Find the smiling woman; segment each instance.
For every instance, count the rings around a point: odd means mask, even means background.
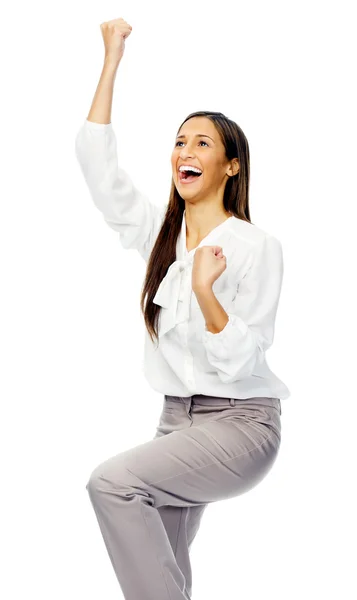
[[[76,136],[76,154],[93,200],[108,225],[117,232],[124,248],[135,248],[148,263],[140,303],[145,319],[145,350],[144,375],[153,389],[164,395],[163,408],[154,437],[145,443],[120,453],[99,464],[91,473],[86,486],[116,575],[127,600],[191,600],[192,576],[189,553],[205,509],[210,503],[241,495],[260,483],[274,465],[280,446],[280,399],[290,397],[288,387],[269,369],[265,354],[273,342],[275,322],[283,275],[283,257],[280,241],[251,222],[249,211],[249,146],[243,131],[236,123],[220,112],[199,111],[188,115],[179,128],[171,157],[172,179],[168,205],[159,208],[137,189],[126,172],[118,164],[116,136],[110,118],[115,72],[131,27],[121,18],[101,26],[106,49],[105,64],[90,112]]]
[[[171,157],[171,162],[173,178],[167,210],[149,257],[146,277],[142,291],[141,304],[146,326],[151,339],[156,338],[160,307],[154,306],[152,302],[158,287],[169,267],[176,259],[176,246],[185,210],[186,237],[195,240],[204,238],[212,229],[228,217],[232,216],[250,223],[249,204],[249,145],[244,133],[236,123],[221,113],[204,111],[199,111],[188,116],[179,127]]]
[[[204,113],[193,113],[182,125],[177,136],[174,150],[171,158],[173,173],[178,173],[175,178],[178,185],[196,183],[200,177],[200,196],[205,193],[205,211],[207,220],[212,219],[207,213],[211,211],[223,210],[223,191],[227,176],[232,175],[234,171],[224,172],[227,165],[225,149],[217,130]],[[202,222],[202,206],[195,220]],[[238,160],[235,158],[234,172],[238,173],[239,169]],[[183,159],[187,154],[194,156],[194,160]],[[195,206],[199,205],[200,197],[195,197]],[[190,214],[190,206],[186,206],[186,211]],[[188,174],[181,174],[183,168]],[[211,200],[207,193],[211,190]],[[215,191],[215,198],[212,197],[212,191]],[[197,186],[194,186],[195,194],[197,193]],[[204,171],[205,176],[201,177]],[[207,131],[202,134],[202,130]],[[202,187],[203,179],[205,180]]]

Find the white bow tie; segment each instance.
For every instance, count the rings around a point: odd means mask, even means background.
[[[183,260],[177,260],[171,264],[165,276],[159,286],[153,301],[156,304],[161,306],[158,330],[159,337],[163,336],[166,332],[172,329],[178,323],[188,320],[190,312],[190,303],[192,288],[191,283],[194,253]]]

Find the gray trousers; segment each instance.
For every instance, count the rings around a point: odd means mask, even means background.
[[[255,397],[242,400],[201,395],[178,397],[165,395],[161,414],[154,438],[144,443],[113,456],[95,468],[86,486],[106,548],[125,599],[130,600],[190,600],[192,592],[192,576],[189,551],[198,530],[204,510],[210,503],[239,496],[259,484],[271,469],[277,457],[281,438],[281,404],[278,398]]]

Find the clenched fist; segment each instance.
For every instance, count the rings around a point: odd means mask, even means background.
[[[105,58],[109,58],[116,62],[120,61],[124,53],[125,47],[125,39],[130,35],[132,28],[123,18],[119,18],[110,21],[101,23],[100,27],[105,47]]]
[[[226,257],[223,253],[222,247],[213,245],[210,246],[206,245],[197,248],[194,257],[192,273],[192,289],[194,292],[198,289],[204,287],[211,287],[216,280],[223,272],[226,268]]]

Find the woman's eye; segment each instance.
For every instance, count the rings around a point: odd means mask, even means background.
[[[208,147],[208,145],[204,140],[200,140],[199,144],[200,143],[205,143]],[[179,141],[177,142],[176,142],[175,146],[176,146],[181,143],[184,143],[180,141]]]

